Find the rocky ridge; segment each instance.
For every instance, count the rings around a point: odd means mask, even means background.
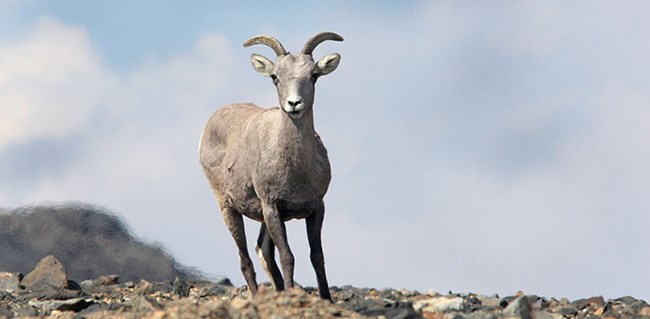
[[[9,210],[0,209],[0,270],[25,272],[33,268],[43,256],[53,255],[67,266],[67,273],[73,278],[95,278],[106,274],[119,273],[124,281],[138,281],[142,279],[159,281],[178,276],[182,279],[199,279],[201,274],[179,263],[159,244],[148,242],[132,234],[127,224],[112,212],[90,204],[72,202],[63,204],[49,205],[25,206]]]
[[[184,280],[177,278],[173,281],[153,282],[142,280],[138,282],[128,281],[121,283],[119,275],[106,275],[94,279],[77,282],[68,278],[64,265],[53,256],[47,256],[40,261],[33,271],[24,276],[20,273],[0,272],[0,318],[220,318],[384,318],[471,319],[528,318],[544,319],[585,318],[650,318],[650,306],[645,301],[631,297],[607,300],[599,296],[571,301],[564,299],[559,300],[521,293],[505,297],[470,294],[440,294],[433,292],[423,293],[409,290],[357,288],[351,286],[331,287],[334,303],[319,299],[315,288],[309,287],[277,293],[269,285],[262,285],[259,295],[252,299],[245,288],[233,287],[227,279],[217,282]]]

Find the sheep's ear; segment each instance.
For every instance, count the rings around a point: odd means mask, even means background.
[[[272,61],[271,61],[265,57],[257,54],[252,54],[251,59],[252,64],[255,70],[259,73],[265,76],[270,77],[273,72],[274,65]]]
[[[317,67],[320,75],[326,75],[330,73],[336,69],[340,61],[340,55],[336,53],[332,54],[330,54],[324,57],[317,62]]]

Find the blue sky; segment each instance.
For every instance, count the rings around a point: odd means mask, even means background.
[[[197,160],[198,139],[206,119],[222,104],[251,101],[266,107],[277,104],[272,84],[252,70],[248,57],[254,52],[273,57],[266,47],[242,48],[243,41],[255,34],[273,34],[291,51],[299,50],[307,38],[320,31],[336,31],[346,41],[324,43],[314,52],[317,58],[336,51],[343,56],[337,71],[319,81],[315,107],[316,127],[328,148],[333,169],[323,236],[330,284],[446,291],[511,294],[518,290],[539,295],[576,298],[597,294],[612,298],[627,295],[649,299],[650,265],[650,142],[650,8],[646,2],[489,2],[435,1],[407,2],[295,2],[285,6],[256,2],[233,4],[228,2],[28,1],[0,0],[0,206],[15,207],[27,204],[84,201],[103,206],[121,215],[139,237],[165,245],[180,261],[214,276],[225,276],[242,285],[235,246],[224,225]],[[296,281],[309,286],[315,283],[302,222],[289,222],[289,238],[296,257]],[[247,223],[251,243],[258,226]],[[259,280],[267,280],[257,263]]]

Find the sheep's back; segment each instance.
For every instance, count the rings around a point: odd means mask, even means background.
[[[262,109],[253,104],[247,103],[245,104],[235,104],[227,105],[221,108],[214,113],[207,122],[202,135],[199,148],[199,152],[200,162],[213,188],[219,188],[220,173],[225,167],[224,158],[231,157],[234,153],[242,151],[241,139],[244,135],[244,131],[249,120],[256,114],[262,111]]]

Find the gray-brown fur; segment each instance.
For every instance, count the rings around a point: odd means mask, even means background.
[[[342,37],[333,33],[321,33],[308,40],[301,54],[295,55],[288,54],[278,40],[268,36],[256,36],[245,42],[244,46],[262,44],[270,46],[278,56],[275,63],[264,57],[256,54],[251,55],[252,66],[261,74],[272,78],[277,90],[280,107],[263,109],[253,104],[233,104],[224,106],[212,115],[206,125],[201,138],[199,152],[201,164],[217,199],[225,222],[238,247],[242,272],[252,294],[256,293],[258,289],[252,262],[248,252],[242,215],[262,223],[256,246],[261,262],[277,290],[293,287],[294,258],[288,244],[284,222],[294,218],[305,219],[311,252],[310,257],[317,276],[320,296],[326,299],[331,299],[325,272],[321,240],[321,230],[324,214],[323,198],[328,188],[331,176],[330,166],[326,150],[314,128],[313,105],[316,79],[335,70],[340,59],[339,54],[331,54],[314,63],[312,51],[319,43],[326,40],[343,41]],[[275,260],[275,246],[280,254],[281,273]]]

